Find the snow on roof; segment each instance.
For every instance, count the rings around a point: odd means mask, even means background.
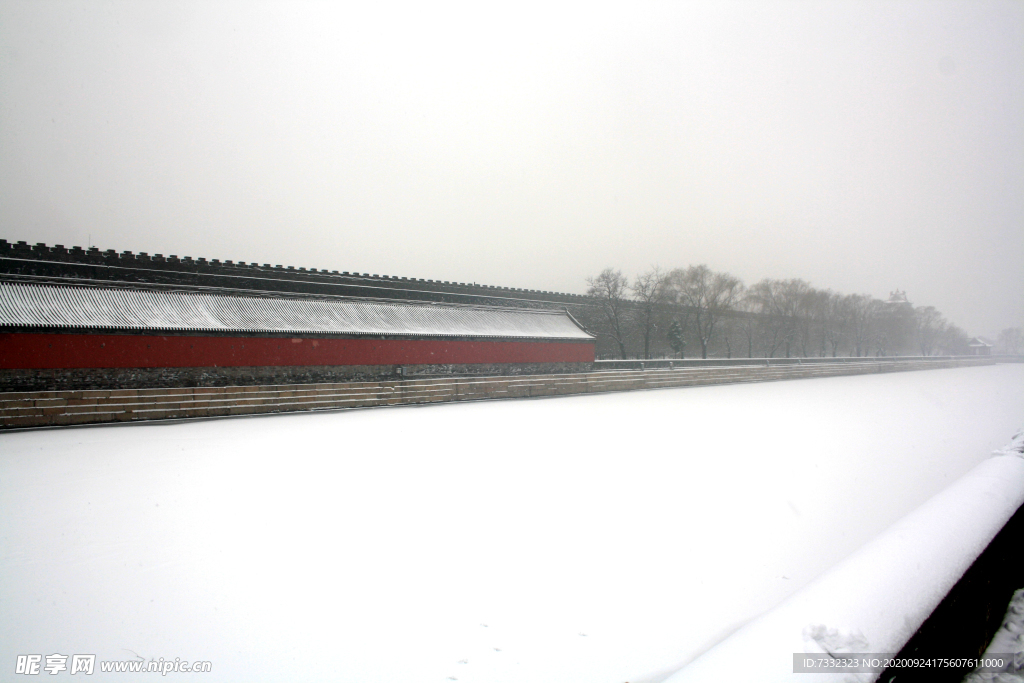
[[[70,287],[0,283],[0,327],[93,328],[99,329],[349,334],[400,336],[522,338],[537,339],[592,340],[592,336],[585,331],[565,312],[516,309],[477,308],[427,304],[387,303],[353,300],[328,300],[240,297],[207,294],[104,288]]]

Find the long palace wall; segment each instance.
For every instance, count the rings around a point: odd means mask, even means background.
[[[422,339],[344,339],[317,337],[280,337],[43,333],[0,333],[0,392],[55,390],[279,384],[385,379],[403,375],[466,374],[523,374],[589,371],[594,359],[594,344],[582,342],[559,342]]]
[[[45,333],[0,333],[0,369],[155,368],[281,366],[413,365],[539,363],[589,363],[594,361],[593,343],[427,339],[358,339],[290,336],[286,337]]]

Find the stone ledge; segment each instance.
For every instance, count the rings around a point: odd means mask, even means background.
[[[961,358],[929,361],[925,360],[765,366],[750,365],[648,370],[632,370],[510,376],[443,377],[366,382],[229,387],[183,388],[92,392],[80,391],[12,392],[0,395],[0,429],[167,419],[176,419],[340,409],[389,405],[565,395],[769,381],[947,368],[995,364],[990,358]]]

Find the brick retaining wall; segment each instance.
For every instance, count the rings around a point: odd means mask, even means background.
[[[660,388],[694,386],[959,367],[995,364],[991,358],[961,358],[936,360],[876,361],[769,366],[759,365],[571,373],[516,376],[443,377],[362,382],[250,386],[23,392],[0,393],[0,429],[170,419],[197,418],[471,400],[537,397]]]
[[[479,363],[475,364],[292,366],[147,368],[0,369],[0,397],[6,392],[28,392],[127,389],[157,389],[171,387],[187,387],[271,386],[300,384],[386,381],[400,377],[451,375],[521,375],[586,372],[592,369],[592,363]]]

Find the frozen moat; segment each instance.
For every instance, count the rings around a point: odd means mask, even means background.
[[[98,661],[138,657],[212,661],[211,674],[167,674],[175,680],[504,681],[634,681],[685,662],[838,562],[1003,446],[1024,423],[1024,365],[999,366],[533,400],[428,406],[210,421],[0,434],[0,666],[13,668],[17,654],[96,653]],[[126,680],[125,674],[97,674],[94,680]]]

